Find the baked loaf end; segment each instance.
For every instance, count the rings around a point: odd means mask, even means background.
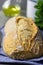
[[[42,36],[41,32],[35,24],[33,20],[31,18],[27,18],[22,16],[16,16],[18,17],[14,17],[8,20],[6,24],[4,29],[5,35],[3,41],[3,49],[6,54],[10,57],[14,58],[15,59],[22,59],[33,58],[38,57],[43,55],[43,47]]]

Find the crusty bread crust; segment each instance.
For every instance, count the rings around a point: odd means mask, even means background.
[[[8,21],[5,26],[4,31],[5,31],[5,35],[3,41],[4,45],[3,43],[3,49],[6,54],[10,57],[14,58],[15,59],[22,59],[33,58],[38,57],[42,55],[43,55],[43,47],[42,36],[41,32],[35,24],[33,20],[30,18],[23,17],[21,16],[17,16],[19,17],[14,17],[9,20]]]

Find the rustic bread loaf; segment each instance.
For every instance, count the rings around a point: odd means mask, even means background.
[[[3,49],[6,54],[10,57],[14,58],[15,59],[22,59],[33,58],[38,57],[43,55],[43,47],[42,36],[41,32],[35,24],[33,20],[31,18],[27,18],[22,16],[17,16],[19,17],[14,17],[8,20],[8,21],[5,26],[4,30],[5,34],[3,41]]]

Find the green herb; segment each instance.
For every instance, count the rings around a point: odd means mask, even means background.
[[[35,14],[36,15],[35,18],[35,22],[38,27],[42,30],[43,30],[43,0],[38,0],[37,2],[37,6],[36,4],[35,7],[37,10]]]

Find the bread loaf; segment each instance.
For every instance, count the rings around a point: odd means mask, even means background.
[[[31,18],[27,18],[22,16],[16,16],[18,17],[14,17],[8,20],[6,24],[4,29],[5,35],[3,41],[3,49],[6,54],[10,57],[14,58],[15,59],[23,59],[32,58],[39,57],[43,55],[43,47],[42,36],[41,32],[38,28],[34,22]]]

